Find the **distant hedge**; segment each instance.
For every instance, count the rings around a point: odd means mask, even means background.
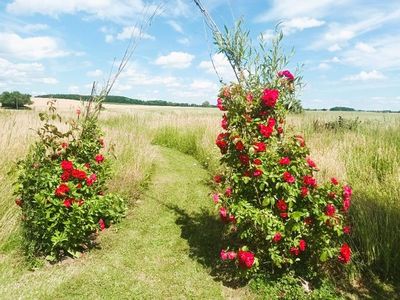
[[[355,111],[355,109],[347,107],[334,107],[329,110],[331,111]]]
[[[15,91],[13,92],[3,92],[0,96],[0,102],[2,106],[2,107],[19,109],[24,107],[26,105],[32,104],[31,97],[31,95],[27,94],[23,94],[19,92]]]
[[[141,105],[163,106],[186,107],[216,107],[214,106],[205,106],[204,103],[202,105],[185,103],[181,103],[171,102],[163,100],[151,100],[147,101],[120,96],[107,96],[106,100],[103,102],[110,103],[128,104]],[[48,98],[68,99],[77,100],[86,100],[90,98],[90,95],[68,94],[50,94],[46,95],[41,95],[37,97]]]

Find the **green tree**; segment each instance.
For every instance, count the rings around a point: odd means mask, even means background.
[[[208,101],[204,101],[201,106],[204,107],[210,107],[210,102]]]
[[[19,92],[15,91],[13,92],[3,92],[0,96],[0,102],[2,105],[2,107],[14,108],[18,109],[25,106],[26,105],[32,104],[31,97],[29,94],[22,94]]]

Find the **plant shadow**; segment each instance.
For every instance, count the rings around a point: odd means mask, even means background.
[[[228,242],[224,237],[224,226],[208,209],[203,208],[198,212],[189,213],[175,205],[164,205],[169,209],[174,212],[177,216],[175,223],[181,227],[181,237],[187,241],[190,248],[189,253],[189,257],[195,260],[210,270],[210,275],[217,281],[221,282],[225,286],[233,288],[238,288],[246,285],[247,281],[239,277],[233,275],[237,273],[236,267],[231,264],[222,262],[219,256],[220,250],[226,248]]]

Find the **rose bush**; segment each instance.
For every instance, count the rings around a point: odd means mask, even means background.
[[[221,251],[221,259],[228,261],[234,261],[240,268],[254,272],[277,269],[304,268],[318,270],[324,265],[347,264],[351,258],[351,250],[345,241],[350,231],[347,214],[350,207],[352,191],[348,185],[341,185],[335,177],[328,183],[319,183],[315,177],[318,167],[311,157],[303,137],[285,133],[285,117],[288,110],[284,100],[292,96],[295,78],[290,71],[277,72],[268,84],[248,86],[244,83],[225,85],[221,88],[217,101],[219,109],[224,112],[221,125],[223,131],[217,136],[216,143],[222,154],[221,162],[225,172],[215,175],[214,179],[217,190],[212,197],[218,208],[221,220],[226,226],[231,245]]]
[[[125,210],[125,203],[119,196],[106,193],[106,181],[110,176],[110,164],[106,154],[102,154],[104,147],[103,135],[98,125],[97,117],[88,115],[82,119],[78,113],[75,119],[66,121],[56,112],[52,102],[49,113],[41,113],[40,117],[44,124],[38,132],[40,138],[31,148],[26,158],[18,162],[19,174],[16,184],[16,193],[18,197],[16,204],[20,206],[22,211],[22,225],[26,249],[30,256],[45,255],[49,259],[54,260],[66,255],[75,256],[92,245],[98,230],[103,230],[112,223],[117,221],[122,217]],[[67,123],[68,130],[64,132],[60,131],[55,124],[56,120]]]

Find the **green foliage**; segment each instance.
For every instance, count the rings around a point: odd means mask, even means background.
[[[2,106],[2,107],[19,109],[25,107],[23,106],[28,105],[32,104],[31,97],[30,95],[26,94],[22,94],[19,92],[16,91],[12,92],[3,92],[0,96],[0,102]]]
[[[103,230],[107,226],[120,220],[125,210],[125,203],[118,195],[106,194],[105,182],[110,176],[110,165],[107,158],[100,152],[104,145],[101,131],[97,123],[97,117],[87,114],[86,117],[65,121],[57,112],[51,101],[48,113],[40,113],[40,117],[44,124],[38,131],[39,139],[31,148],[26,158],[18,162],[19,174],[16,184],[16,193],[19,198],[16,202],[22,209],[22,225],[25,245],[28,257],[45,256],[52,261],[66,255],[77,256],[82,251],[93,245],[96,233],[99,229]],[[56,126],[57,122],[65,123],[68,128],[64,133]]]

